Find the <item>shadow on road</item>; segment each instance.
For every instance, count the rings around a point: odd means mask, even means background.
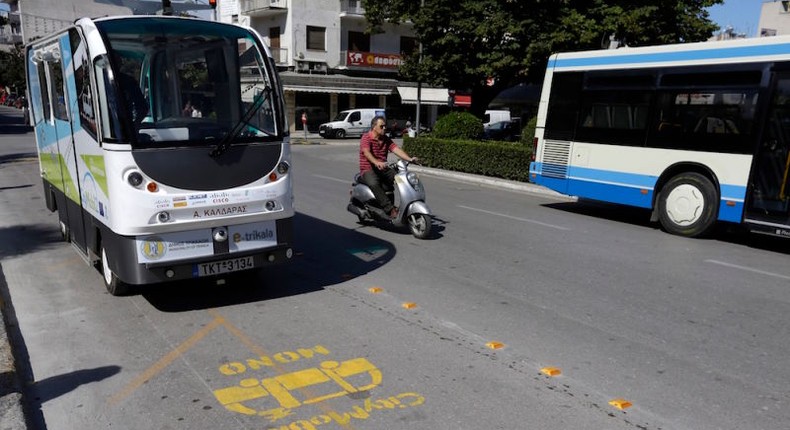
[[[25,396],[27,400],[29,428],[38,429],[47,429],[46,423],[41,410],[41,406],[48,401],[70,392],[83,385],[103,380],[120,372],[121,367],[112,365],[114,366],[105,366],[92,369],[84,369],[50,377],[33,383],[26,389]],[[53,428],[57,426],[53,422]]]
[[[370,272],[390,261],[396,252],[392,244],[371,236],[306,215],[297,212],[294,219],[294,257],[290,262],[249,274],[240,274],[226,278],[226,285],[217,285],[215,280],[190,280],[146,287],[141,290],[144,297],[157,309],[164,312],[179,312],[220,307],[292,296],[321,290],[325,287],[341,283]]]
[[[61,246],[57,244],[62,242],[59,230],[56,227],[47,225],[15,225],[17,226],[0,227],[0,260],[9,257],[24,255],[40,249],[45,249],[51,246]]]
[[[662,229],[659,223],[649,221],[652,210],[582,199],[577,202],[566,202],[545,204],[546,207],[576,214],[614,221],[657,230]],[[746,227],[738,224],[719,222],[707,237],[693,239],[697,240],[712,240],[745,246],[757,249],[786,254],[790,254],[790,243],[787,239],[754,233],[750,233]]]

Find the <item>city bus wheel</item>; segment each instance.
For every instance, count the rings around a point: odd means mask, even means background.
[[[342,130],[336,130],[334,134],[336,139],[344,139],[346,134],[345,131],[341,129]]]
[[[421,239],[425,239],[429,236],[431,232],[432,220],[430,216],[425,214],[420,214],[416,213],[408,216],[408,225],[411,232],[416,238]]]
[[[708,233],[716,221],[718,209],[717,204],[717,193],[714,186],[709,179],[699,173],[687,172],[673,177],[662,189],[659,200],[659,219],[662,226],[668,233],[689,237],[698,237]]]
[[[71,242],[70,233],[70,231],[68,227],[64,222],[61,221],[59,222],[60,226],[60,232],[62,240],[63,240],[68,243],[69,242]]]
[[[114,296],[122,296],[128,294],[130,290],[129,285],[121,281],[109,267],[109,263],[108,256],[104,247],[102,247],[101,254],[101,266],[105,287],[110,294]]]

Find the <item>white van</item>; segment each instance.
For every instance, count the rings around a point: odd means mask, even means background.
[[[486,128],[491,124],[504,121],[510,121],[511,119],[510,111],[506,110],[486,110],[484,115],[483,122],[483,126]]]
[[[385,108],[360,108],[358,109],[352,109],[341,111],[332,121],[320,125],[319,130],[319,135],[325,138],[342,138],[354,136],[361,136],[370,129],[371,120],[376,116],[385,116]]]

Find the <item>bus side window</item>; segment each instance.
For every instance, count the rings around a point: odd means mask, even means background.
[[[42,108],[41,117],[44,121],[50,122],[52,119],[51,107],[50,104],[49,87],[46,75],[46,63],[41,62],[36,67],[38,72],[39,82],[41,94],[41,104]]]
[[[545,137],[551,139],[570,140],[574,138],[575,132],[575,127],[578,121],[579,111],[579,104],[581,96],[583,73],[571,72],[573,73],[560,73],[554,74],[552,83],[551,96],[549,103],[547,116]]]
[[[101,129],[103,134],[103,138],[117,139],[121,136],[120,123],[118,116],[119,108],[119,103],[111,83],[110,77],[112,73],[109,61],[105,55],[94,60],[94,68],[96,76],[98,93],[97,97],[100,113]]]

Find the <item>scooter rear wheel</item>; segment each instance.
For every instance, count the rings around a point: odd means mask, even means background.
[[[430,236],[432,224],[432,220],[430,216],[426,214],[412,214],[408,216],[408,225],[411,232],[416,238],[421,239],[425,239]]]

